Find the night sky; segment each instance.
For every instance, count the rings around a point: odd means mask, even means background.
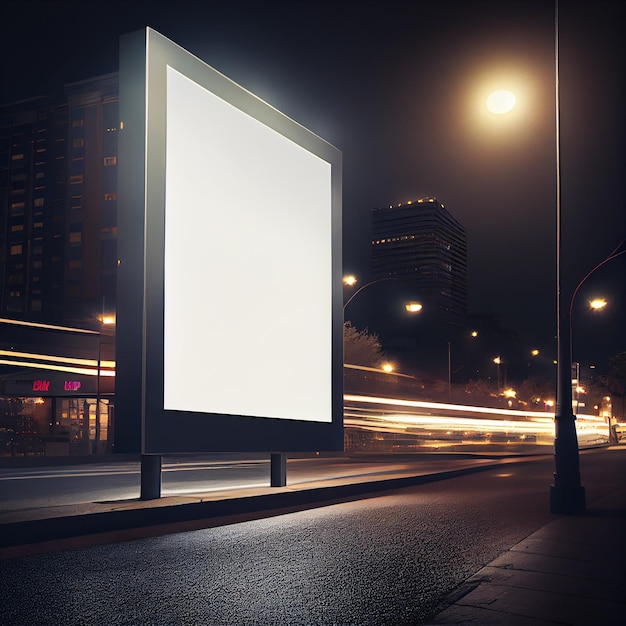
[[[471,313],[493,313],[532,346],[554,352],[556,326],[555,263],[556,219],[554,5],[552,1],[297,2],[186,2],[28,2],[3,2],[0,17],[1,103],[46,94],[63,96],[63,84],[118,70],[118,35],[151,26],[340,149],[343,154],[344,270],[366,278],[369,270],[370,209],[435,195],[467,230],[469,252],[469,307]],[[584,276],[626,238],[624,199],[624,3],[561,1],[559,10],[561,113],[561,147],[564,291],[568,294]],[[574,307],[574,360],[602,365],[609,356],[626,349],[626,254],[594,273],[581,288]],[[492,117],[483,106],[488,93],[498,87],[515,91],[519,106],[507,116]],[[588,311],[586,301],[597,294],[606,297],[610,304],[602,313]]]

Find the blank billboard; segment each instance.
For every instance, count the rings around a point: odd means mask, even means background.
[[[155,31],[148,29],[123,37],[121,46],[119,182],[120,296],[118,300],[118,389],[142,414],[142,451],[146,453],[255,450],[336,450],[342,447],[341,159],[334,148]],[[141,367],[141,382],[132,372]],[[119,378],[120,368],[129,380]]]

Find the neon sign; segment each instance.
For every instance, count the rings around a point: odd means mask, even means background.
[[[75,391],[79,390],[81,386],[81,382],[79,381],[66,381],[68,380],[64,381],[64,390],[69,391]]]
[[[35,391],[43,391],[48,392],[50,387],[51,382],[50,381],[42,380],[35,380],[34,382],[33,380],[33,385],[32,390]]]

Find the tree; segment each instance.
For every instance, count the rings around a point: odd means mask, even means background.
[[[539,398],[542,405],[547,400],[555,400],[556,396],[555,381],[545,379],[539,377],[531,376],[522,382],[521,386],[518,391],[517,397],[521,400],[530,404],[536,404]]]
[[[369,332],[367,329],[359,331],[349,321],[344,323],[344,363],[354,365],[374,367],[379,367],[385,358],[380,341],[377,335]]]
[[[609,371],[608,375],[601,377],[600,384],[613,399],[621,398],[621,417],[624,417],[624,396],[626,396],[626,352],[620,352],[609,360]],[[613,406],[615,411],[616,405],[614,401]]]

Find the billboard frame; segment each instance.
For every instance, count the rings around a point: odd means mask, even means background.
[[[117,374],[116,378],[118,450],[151,454],[218,452],[327,451],[343,450],[343,315],[341,265],[341,152],[156,31],[147,28],[121,37],[120,45],[120,122],[118,172],[118,249]],[[164,354],[164,266],[167,97],[166,80],[169,67],[330,165],[331,274],[329,283],[331,310],[330,421],[322,421],[165,409],[163,397],[165,359]]]

